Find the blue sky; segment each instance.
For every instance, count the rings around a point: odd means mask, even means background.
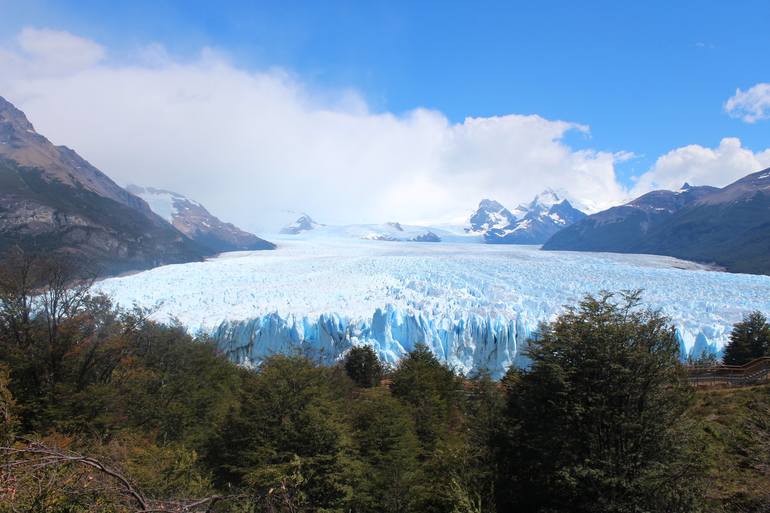
[[[639,157],[615,164],[620,183],[631,186],[630,176],[645,173],[660,155],[691,143],[715,148],[723,137],[737,137],[749,150],[760,151],[770,146],[770,121],[748,123],[725,114],[724,103],[736,92],[770,80],[770,1],[620,2],[373,2],[351,1],[321,2],[263,2],[145,1],[119,2],[80,1],[0,0],[0,40],[9,41],[24,27],[31,26],[63,30],[97,41],[109,49],[109,59],[119,60],[147,42],[160,42],[175,59],[192,59],[206,46],[226,53],[239,69],[262,70],[278,67],[292,72],[315,91],[353,89],[360,93],[373,111],[401,114],[422,107],[442,112],[451,122],[461,123],[467,116],[482,117],[510,114],[537,114],[545,118],[590,125],[590,137],[572,130],[563,139],[572,148],[598,148],[607,152],[630,151]]]

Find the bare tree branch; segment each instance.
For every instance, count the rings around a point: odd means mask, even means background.
[[[71,465],[81,465],[97,471],[116,483],[116,489],[109,490],[125,497],[135,505],[135,513],[210,513],[216,504],[223,501],[235,501],[249,499],[249,495],[215,495],[201,498],[173,500],[151,500],[121,471],[95,458],[36,442],[24,440],[25,445],[21,447],[0,447],[0,469],[12,474],[26,468],[33,472],[52,467],[61,467]],[[45,495],[41,489],[39,495]]]

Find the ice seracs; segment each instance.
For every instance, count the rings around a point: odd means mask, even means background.
[[[498,377],[511,365],[523,363],[523,347],[540,322],[550,320],[567,305],[577,303],[586,293],[642,288],[645,306],[661,309],[671,320],[682,343],[682,354],[718,351],[727,341],[731,326],[751,310],[770,311],[770,277],[711,272],[696,264],[664,256],[547,252],[528,246],[511,245],[387,243],[350,238],[321,238],[284,241],[272,252],[232,253],[201,263],[168,266],[98,283],[97,288],[128,309],[135,304],[153,309],[153,318],[163,321],[177,320],[193,331],[211,334],[228,356],[239,363],[256,365],[267,355],[279,353],[306,354],[323,361],[333,361],[352,345],[369,343],[385,361],[394,362],[418,343],[426,344],[441,360],[467,374],[485,368]]]

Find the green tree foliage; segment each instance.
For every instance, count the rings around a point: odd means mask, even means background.
[[[414,422],[407,408],[384,389],[365,390],[351,405],[350,423],[357,465],[351,505],[353,511],[364,513],[376,512],[399,513],[413,511],[413,496],[416,483],[418,467],[417,455],[419,447],[414,428]]]
[[[458,503],[464,505],[459,511],[496,512],[496,502],[495,483],[499,472],[500,450],[505,446],[507,420],[504,416],[506,401],[505,391],[499,382],[495,381],[486,373],[481,373],[470,382],[470,388],[464,414],[466,437],[463,444],[464,460],[460,467],[459,471],[455,470],[453,478],[455,491],[465,491]]]
[[[5,365],[0,364],[0,444],[7,444],[11,442],[16,428],[16,418],[15,411],[16,405],[12,395],[8,387],[10,382],[10,377],[8,369]]]
[[[343,364],[347,375],[360,387],[367,388],[377,386],[381,381],[384,370],[382,365],[375,351],[369,346],[353,346],[345,356]]]
[[[691,442],[686,435],[684,415],[692,395],[681,378],[677,340],[673,329],[659,313],[638,308],[638,293],[629,293],[616,298],[609,294],[585,298],[577,308],[570,308],[552,323],[541,326],[539,334],[530,343],[531,369],[511,370],[505,380],[509,393],[507,412],[509,444],[503,456],[498,506],[519,511],[619,512],[662,511],[694,511],[699,496],[697,459],[690,450]]]
[[[454,372],[439,362],[425,345],[418,344],[415,349],[402,358],[392,376],[391,391],[395,397],[411,407],[415,421],[418,438],[425,457],[434,450],[441,435],[449,430],[452,414],[456,412],[461,388],[461,380]]]
[[[334,375],[336,370],[317,366],[305,357],[274,356],[263,362],[258,373],[247,376],[242,385],[239,408],[231,411],[209,451],[209,459],[224,485],[244,485],[259,491],[290,487],[297,507],[308,508],[338,509],[346,497],[348,477],[345,470],[345,451],[349,444],[341,416],[339,376]]]
[[[761,312],[755,311],[745,316],[743,320],[735,324],[730,335],[730,340],[725,349],[723,360],[725,364],[736,365],[742,365],[754,359],[770,354],[770,324],[768,324],[767,319]]]

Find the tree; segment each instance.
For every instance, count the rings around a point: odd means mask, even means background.
[[[23,415],[25,430],[41,420],[48,407],[59,402],[58,385],[64,380],[62,364],[66,356],[89,340],[87,331],[93,326],[81,316],[86,313],[86,306],[92,299],[90,292],[91,280],[81,278],[86,274],[80,265],[64,257],[29,255],[19,250],[6,255],[0,268],[0,359],[8,363],[11,373],[10,387],[16,399],[30,415]]]
[[[370,388],[378,385],[381,380],[383,373],[383,367],[379,360],[378,356],[370,346],[354,346],[349,350],[344,359],[344,367],[347,374],[359,387],[366,388]]]
[[[392,376],[391,391],[396,398],[411,406],[416,425],[417,434],[423,451],[430,452],[434,450],[442,431],[448,427],[450,414],[456,405],[461,385],[459,377],[450,369],[440,363],[425,345],[417,344],[414,349],[400,361]]]
[[[244,376],[238,408],[231,411],[209,447],[207,459],[214,471],[216,480],[222,486],[242,486],[253,492],[275,489],[287,490],[297,511],[316,511],[320,508],[333,509],[339,505],[346,495],[346,474],[343,462],[346,435],[342,418],[342,407],[337,401],[341,390],[331,369],[317,366],[303,356],[273,356],[262,363],[258,371]]]
[[[25,350],[29,346],[31,335],[34,297],[36,290],[41,284],[36,259],[17,249],[4,254],[0,267],[0,337],[4,346],[13,345]],[[7,346],[3,352],[7,354]]]
[[[529,355],[533,363],[528,370],[511,370],[505,380],[508,396],[506,413],[508,440],[501,454],[498,506],[501,510],[567,512],[692,511],[698,502],[700,469],[686,427],[685,413],[692,393],[682,375],[676,332],[658,312],[639,309],[639,292],[629,292],[618,297],[605,292],[598,297],[588,296],[549,324],[544,324],[530,342]]]
[[[743,317],[742,321],[735,324],[730,335],[730,340],[725,349],[723,360],[725,364],[734,365],[742,365],[754,359],[770,354],[770,327],[765,316],[757,310]]]
[[[457,511],[475,511],[496,512],[494,484],[499,471],[497,467],[500,448],[504,446],[506,420],[503,415],[505,408],[505,396],[503,387],[486,372],[482,372],[469,382],[468,398],[464,406],[465,431],[466,435],[463,446],[464,457],[459,469],[455,470],[453,489],[456,492],[465,490],[465,495],[459,503],[463,506]]]
[[[355,473],[356,478],[351,503],[352,510],[361,513],[400,513],[411,511],[413,500],[413,491],[416,481],[418,444],[413,421],[410,416],[407,407],[392,397],[385,388],[362,391],[351,405],[350,425],[358,469]]]
[[[0,363],[0,444],[8,443],[13,437],[16,426],[15,409],[15,402],[8,386],[10,379],[7,367]]]

